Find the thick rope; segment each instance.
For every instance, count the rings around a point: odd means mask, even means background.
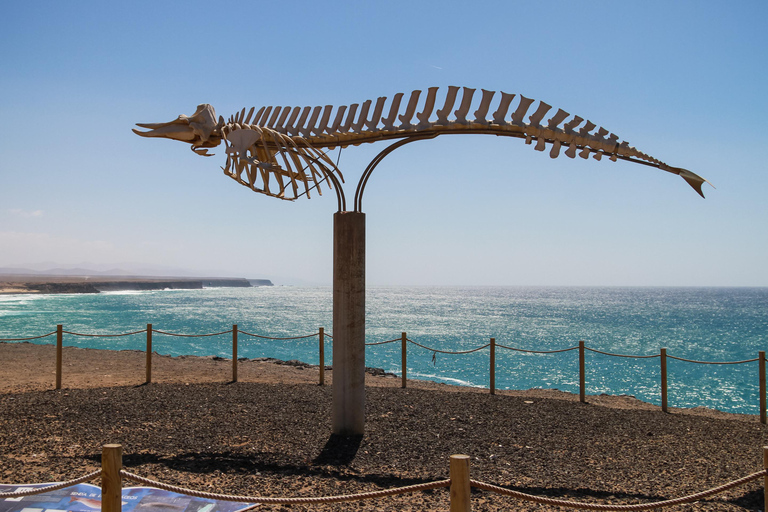
[[[668,358],[691,363],[703,364],[714,365],[727,365],[740,364],[754,362],[760,360],[757,358],[741,361],[719,362],[712,362],[692,360],[682,358],[673,356],[667,355]]]
[[[159,330],[155,329],[152,329],[155,333],[179,337],[205,337],[214,336],[231,333],[232,329],[216,333],[204,334],[184,334],[172,333]],[[143,330],[138,332],[144,332]],[[241,330],[237,332],[242,332]]]
[[[306,335],[302,336],[290,337],[271,337],[254,334],[246,332],[247,331],[238,330],[238,333],[254,337],[263,339],[276,340],[290,340],[303,339],[318,336],[320,332]]]
[[[497,348],[502,348],[514,351],[527,353],[542,354],[552,354],[566,352],[575,350],[579,348],[578,346],[573,347],[565,349],[554,350],[550,351],[542,351],[530,350],[515,348],[499,344],[495,344]]]
[[[86,337],[119,337],[133,335],[146,332],[146,328],[141,330],[127,333],[119,334],[87,334],[68,331],[62,331],[63,333],[77,336]]]
[[[164,490],[194,497],[224,501],[231,501],[264,504],[301,504],[346,502],[377,498],[450,486],[450,480],[444,480],[392,489],[340,496],[292,498],[277,498],[258,496],[236,496],[198,491],[170,485],[149,479],[121,470],[120,474],[125,478],[146,485]],[[254,507],[249,507],[240,511],[243,512]]]
[[[386,344],[398,341],[401,341],[401,338],[396,338],[396,339],[379,342],[377,342],[365,343],[365,346],[369,346],[380,345]]]
[[[440,353],[444,354],[457,355],[466,354],[479,351],[486,348],[490,346],[490,343],[470,350],[464,351],[445,351],[432,348],[426,346],[418,343],[408,338],[407,341],[415,345],[420,347],[431,351],[435,353]]]
[[[30,490],[10,493],[0,493],[0,499],[21,497],[41,494],[62,489],[68,487],[92,480],[101,475],[102,470],[97,470],[76,479]]]
[[[16,338],[0,339],[0,342],[19,341],[24,341],[38,339],[47,337],[57,333],[57,331],[53,331],[53,332],[43,335],[31,337],[23,338]]]
[[[660,354],[651,355],[645,356],[630,355],[618,354],[606,352],[601,351],[587,347],[585,347],[585,350],[609,356],[629,358],[642,359],[659,358]]]
[[[477,488],[528,501],[557,506],[591,510],[632,511],[655,509],[697,501],[709,496],[717,494],[765,476],[768,474],[768,470],[761,471],[705,491],[684,497],[645,504],[612,505],[578,502],[541,497],[507,489],[475,480],[470,480],[470,485]]]

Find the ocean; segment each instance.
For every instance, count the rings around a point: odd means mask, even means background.
[[[401,373],[400,336],[405,331],[409,340],[433,349],[450,352],[467,351],[487,344],[493,336],[498,345],[526,350],[549,351],[576,347],[581,339],[588,348],[608,353],[641,356],[657,355],[665,347],[669,356],[709,362],[740,361],[758,358],[759,350],[768,350],[768,288],[517,287],[373,287],[367,290],[366,343],[399,341],[366,347],[366,365],[397,374]],[[293,337],[316,333],[321,326],[332,335],[332,292],[330,287],[272,287],[114,292],[97,294],[27,295],[0,295],[0,338],[19,338],[47,334],[63,323],[64,330],[86,334],[118,334],[145,329],[148,322],[161,331],[183,334],[205,334],[230,330],[235,323],[241,331],[268,337]],[[759,414],[758,362],[729,365],[706,365],[668,359],[669,407],[707,407],[734,413]],[[579,393],[578,350],[542,355],[496,348],[496,389],[546,388]],[[649,403],[660,404],[660,358],[639,359],[610,356],[586,351],[586,394],[632,395]],[[408,377],[483,388],[489,386],[489,348],[458,356],[437,352],[408,343]],[[269,357],[318,364],[318,337],[285,341],[271,340],[239,335],[239,357]],[[231,357],[231,334],[198,338],[153,334],[153,350],[163,354]],[[65,334],[64,346],[145,350],[145,333],[121,337],[84,337]],[[326,340],[326,364],[331,364],[332,340]],[[34,342],[55,343],[54,335]]]

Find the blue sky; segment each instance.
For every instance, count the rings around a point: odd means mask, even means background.
[[[630,163],[560,158],[553,160],[519,140],[476,135],[447,136],[406,146],[385,159],[369,182],[363,207],[367,216],[369,284],[512,285],[768,286],[766,119],[768,112],[768,5],[764,2],[430,2],[31,2],[5,2],[0,20],[0,93],[0,266],[88,265],[94,268],[163,268],[170,271],[329,284],[332,270],[332,220],[336,205],[333,193],[289,203],[253,193],[222,174],[223,148],[211,159],[195,155],[181,142],[142,139],[130,132],[135,123],[169,121],[208,102],[225,118],[244,107],[271,105],[344,105],[434,86],[464,86],[526,95],[603,125],[644,152],[704,176],[718,188],[705,187],[703,200],[678,176]],[[340,160],[349,199],[366,164],[385,144],[345,148]]]

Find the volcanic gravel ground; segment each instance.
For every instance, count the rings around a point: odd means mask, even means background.
[[[601,503],[637,503],[669,499],[708,489],[762,469],[762,445],[767,444],[765,427],[752,416],[722,418],[646,410],[616,409],[564,400],[482,393],[372,387],[367,388],[366,434],[361,438],[341,438],[330,435],[331,388],[307,384],[236,383],[232,384],[169,384],[0,394],[0,480],[4,483],[31,483],[69,480],[99,467],[102,444],[122,443],[124,469],[162,482],[221,493],[281,497],[339,495],[404,486],[447,478],[450,454],[469,454],[473,479],[536,495]],[[449,491],[439,489],[374,500],[332,505],[261,505],[263,510],[449,510]],[[674,510],[760,511],[763,501],[762,478],[749,484]],[[564,510],[553,506],[538,505],[473,489],[473,510]]]

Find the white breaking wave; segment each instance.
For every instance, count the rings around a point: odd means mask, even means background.
[[[483,388],[484,386],[472,383],[472,382],[459,379],[441,376],[441,375],[412,372],[409,371],[408,376],[411,377],[415,377],[421,379],[426,379],[433,380],[450,383],[462,386],[468,387]]]

